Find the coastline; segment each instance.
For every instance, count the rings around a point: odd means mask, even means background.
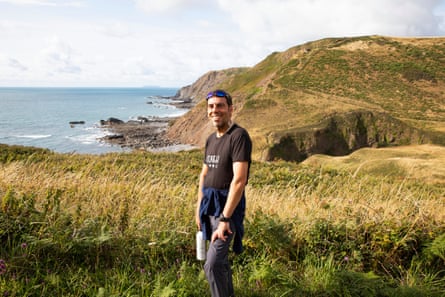
[[[187,144],[183,144],[176,140],[168,138],[166,135],[170,122],[178,118],[179,117],[138,117],[138,119],[125,122],[114,118],[109,118],[107,121],[101,120],[101,128],[108,130],[111,133],[99,139],[99,141],[114,145],[117,145],[123,148],[128,148],[134,150],[141,150],[153,152],[174,152],[186,150],[196,149],[197,147]],[[193,105],[192,101],[187,101],[170,98],[174,101],[170,105],[190,110]]]

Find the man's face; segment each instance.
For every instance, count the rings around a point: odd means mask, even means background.
[[[229,106],[225,97],[218,97],[214,96],[207,100],[207,108],[208,116],[211,120],[214,127],[215,127],[220,131],[225,131],[229,127],[229,123],[231,119],[233,108],[233,106]]]

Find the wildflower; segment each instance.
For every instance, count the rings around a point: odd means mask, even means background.
[[[350,261],[349,260],[349,257],[347,256],[345,256],[343,260],[346,262]]]
[[[7,269],[6,265],[6,261],[4,259],[0,259],[0,275],[2,275],[6,273]]]
[[[23,249],[27,248],[27,243],[25,242],[21,244],[21,248]]]

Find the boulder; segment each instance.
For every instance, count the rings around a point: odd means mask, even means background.
[[[109,126],[113,125],[117,125],[122,124],[125,122],[121,120],[116,118],[111,117],[106,120],[100,120],[100,124],[103,126],[109,125]]]

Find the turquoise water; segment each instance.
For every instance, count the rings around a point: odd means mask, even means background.
[[[113,146],[101,142],[97,139],[104,136],[109,132],[99,126],[99,121],[113,117],[126,121],[142,116],[146,117],[155,116],[163,117],[170,116],[178,116],[187,111],[170,105],[171,100],[166,97],[175,95],[178,89],[172,88],[0,88],[0,143],[32,146],[50,149],[57,152],[68,153],[84,153],[99,154],[109,152],[124,151],[118,146]],[[85,121],[83,125],[69,125],[70,121]]]

